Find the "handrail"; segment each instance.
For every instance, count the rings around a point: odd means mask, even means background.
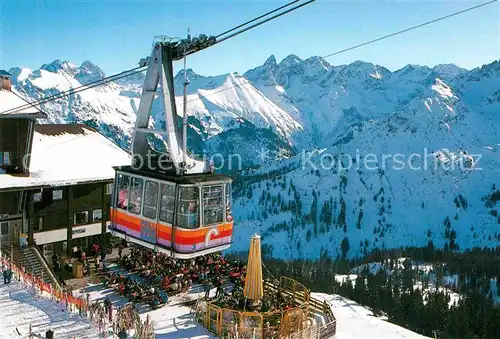
[[[48,264],[45,259],[41,254],[36,246],[33,246],[29,248],[31,248],[33,249],[35,254],[44,267],[45,271],[47,271],[50,277],[53,282],[54,286],[57,290],[62,290],[62,288],[57,279],[48,265]]]
[[[286,288],[282,288],[268,281],[264,281],[264,288],[274,291],[279,291],[285,295],[292,296],[299,299],[306,300],[307,296],[309,306],[316,310],[326,315],[325,323],[316,325],[318,333],[318,338],[328,338],[336,334],[336,318],[330,306],[324,301],[323,302],[311,296],[311,294],[306,291],[293,291]],[[313,330],[310,327],[309,331]]]

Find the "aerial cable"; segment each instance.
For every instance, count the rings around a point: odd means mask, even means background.
[[[295,0],[276,9],[251,20],[248,21],[242,24],[224,32],[219,34],[220,35],[215,36],[216,39],[220,38],[222,36],[234,31],[235,30],[247,25],[258,20],[271,14],[289,6],[296,3],[302,1],[300,0]]]
[[[33,105],[37,105],[45,103],[68,96],[72,94],[75,94],[88,89],[103,85],[116,80],[145,71],[147,66],[143,65],[132,69],[127,70],[117,74],[89,83],[49,97],[32,102],[27,105],[20,106],[6,110],[7,111],[0,112],[0,115],[15,112],[19,110],[27,108]],[[244,29],[230,35],[220,40],[215,42],[215,44],[224,41],[265,23],[315,1],[316,0],[311,0],[280,13],[273,16]],[[227,31],[217,35],[219,37],[235,30],[239,28],[286,7],[287,7],[299,1],[294,1],[277,9],[267,13]],[[124,73],[131,72],[135,70],[139,71],[124,75]],[[193,52],[187,52],[185,56],[195,53]]]
[[[263,21],[254,24],[223,38],[215,42],[217,43],[214,44],[217,44],[234,37],[249,30],[259,26],[274,19],[293,11],[311,3],[315,1],[316,0],[310,0],[297,6],[291,8],[283,12],[276,14],[275,15],[268,18]]]
[[[347,48],[343,49],[333,53],[328,54],[321,57],[324,59],[364,46],[401,34],[442,20],[461,14],[465,13],[472,10],[488,5],[499,1],[497,0],[493,0],[488,2],[465,9],[442,17],[437,18],[432,20],[394,33],[378,38],[369,41]],[[208,97],[212,95],[245,85],[252,85],[247,81],[243,84],[237,84],[212,93],[210,93],[202,97]],[[197,100],[201,100],[201,98],[196,98],[188,101],[188,103]],[[340,73],[344,70],[342,69],[339,73]]]
[[[450,18],[458,15],[493,3],[499,0],[493,0],[488,2],[471,7],[448,15],[431,20],[415,26],[410,27],[406,29],[395,32],[378,38],[371,40],[365,42],[348,48],[343,49],[333,53],[323,56],[323,58],[326,58],[343,53],[369,44],[383,40],[397,35],[411,31],[430,24]]]

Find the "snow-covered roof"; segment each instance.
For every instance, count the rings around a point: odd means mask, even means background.
[[[86,125],[74,124],[47,124],[45,125],[35,125],[31,157],[29,176],[25,175],[0,174],[0,190],[70,185],[74,184],[114,180],[114,166],[130,165],[131,161],[131,155],[98,132]]]
[[[47,115],[40,110],[40,109],[33,105],[22,109],[7,113],[2,113],[2,112],[26,105],[30,103],[23,99],[13,91],[0,90],[0,119],[5,118],[18,118],[22,117],[37,118],[47,118]]]

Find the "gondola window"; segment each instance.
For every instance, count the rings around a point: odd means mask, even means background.
[[[231,183],[227,183],[225,186],[226,200],[226,220],[228,221],[232,221],[232,187]]]
[[[156,219],[157,206],[158,198],[158,188],[159,184],[150,180],[146,181],[144,197],[144,201],[143,216],[152,219]]]
[[[141,209],[143,188],[143,179],[132,177],[130,187],[130,195],[129,206],[128,208],[129,212],[136,214],[140,214],[141,213]]]
[[[206,226],[224,222],[223,221],[223,196],[222,185],[215,185],[211,186],[203,186],[203,203],[204,225]]]
[[[174,215],[175,195],[175,186],[171,185],[162,184],[161,189],[161,196],[162,194],[160,213],[160,220],[167,223],[172,224]]]
[[[125,175],[120,174],[118,177],[118,187],[117,203],[117,207],[122,209],[127,210],[128,206],[129,195],[129,191],[130,177]]]
[[[178,222],[179,226],[184,228],[191,229],[195,229],[199,227],[199,191],[198,187],[181,187],[180,190],[180,203],[178,215]]]

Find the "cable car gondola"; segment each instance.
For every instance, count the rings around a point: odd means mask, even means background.
[[[132,162],[130,166],[115,167],[115,182],[110,214],[111,223],[110,230],[113,235],[123,238],[130,242],[139,244],[181,259],[188,259],[229,248],[232,242],[233,220],[231,213],[231,178],[214,172],[209,163],[195,159],[188,154],[186,143],[187,119],[184,105],[183,130],[179,129],[175,101],[173,75],[173,62],[215,43],[215,38],[203,36],[193,39],[189,38],[178,42],[161,41],[154,44],[151,56],[145,60],[140,60],[142,65],[148,65],[132,142]],[[155,129],[151,127],[151,108],[159,86],[165,117],[165,129]],[[162,153],[152,148],[150,135],[165,135],[167,151]],[[184,85],[184,101],[186,98],[187,80]]]

